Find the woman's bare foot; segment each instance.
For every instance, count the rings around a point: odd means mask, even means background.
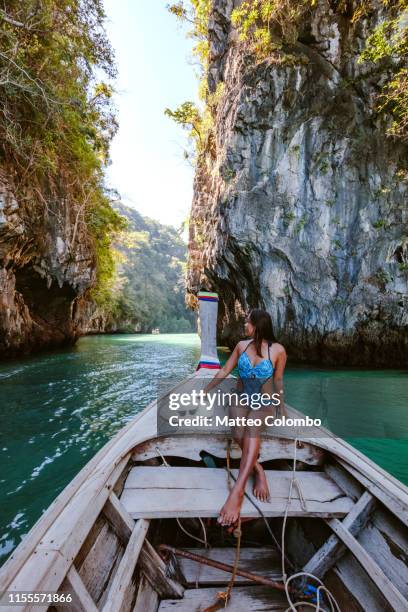
[[[258,462],[254,468],[254,481],[253,492],[255,496],[259,501],[266,502],[270,501],[270,493],[265,473],[263,468]]]
[[[229,526],[235,524],[238,520],[240,515],[240,511],[244,495],[244,491],[241,489],[235,486],[230,493],[226,501],[221,510],[218,518],[218,522],[223,526]]]

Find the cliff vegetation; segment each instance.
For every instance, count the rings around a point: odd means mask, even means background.
[[[115,68],[112,51],[104,30],[103,0],[5,0],[0,9],[0,155],[1,187],[0,210],[0,353],[7,354],[74,341],[80,330],[77,321],[81,300],[86,295],[96,301],[103,299],[104,289],[114,271],[111,244],[112,235],[123,227],[120,216],[112,209],[102,174],[109,159],[109,143],[117,127],[111,100]]]
[[[155,329],[159,329],[161,333],[186,333],[195,331],[195,316],[185,306],[187,248],[178,231],[171,226],[167,226],[139,214],[136,210],[120,204],[116,206],[116,211],[126,220],[127,226],[116,236],[115,245],[117,272],[109,289],[109,300],[101,304],[92,315],[89,324],[91,331],[150,332]]]

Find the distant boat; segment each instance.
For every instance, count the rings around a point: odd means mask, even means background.
[[[317,600],[318,580],[301,576],[289,584],[282,576],[282,559],[288,576],[301,571],[324,581],[343,612],[408,611],[408,489],[354,448],[326,431],[327,437],[302,439],[298,445],[295,440],[269,436],[263,441],[259,460],[265,468],[271,492],[271,501],[265,504],[254,499],[249,485],[242,509],[242,518],[251,519],[243,524],[239,558],[235,539],[214,522],[228,492],[227,448],[234,468],[241,452],[226,437],[202,434],[159,435],[157,431],[157,401],[152,402],[96,454],[50,506],[0,570],[0,594],[23,603],[19,606],[4,606],[3,610],[45,610],[35,601],[16,599],[27,594],[56,592],[73,600],[62,609],[91,612],[168,612],[186,612],[222,609],[222,592],[231,595],[226,609],[232,612],[299,609],[290,606],[284,588],[293,602],[304,600],[308,608]],[[215,325],[217,301],[215,294],[201,293],[200,298],[202,341],[200,369],[175,387],[180,392],[194,380],[212,376],[218,363],[215,344]],[[326,601],[321,601],[320,611],[337,609]],[[232,591],[231,573],[235,567],[236,575]],[[54,599],[49,609],[60,609]],[[287,406],[288,415],[300,415]],[[281,536],[286,523],[286,537]]]
[[[156,335],[160,334],[160,328],[153,328],[151,333],[154,335]]]

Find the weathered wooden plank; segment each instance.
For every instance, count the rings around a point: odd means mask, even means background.
[[[138,559],[150,522],[141,518],[136,524],[131,536],[128,544],[111,585],[106,601],[103,607],[103,612],[120,612],[124,600],[126,596],[126,592],[130,585],[134,570],[136,566]]]
[[[164,467],[137,466],[132,469],[125,484],[124,493],[129,489],[135,488],[146,492],[152,489],[172,489],[182,491],[186,489],[196,491],[207,491],[227,485],[228,479],[227,470],[220,468],[178,467]],[[346,497],[336,483],[328,476],[322,472],[313,472],[303,471],[296,475],[305,499],[320,501],[330,501],[337,497]],[[292,471],[276,470],[266,470],[266,474],[272,487],[271,491],[274,497],[287,498],[292,477]],[[295,486],[292,492],[294,498],[299,498],[299,492]],[[239,470],[232,470],[233,475],[237,476]]]
[[[131,468],[133,464],[134,463],[130,460],[112,488],[112,492],[119,498],[121,494],[123,489],[124,483]]]
[[[385,538],[378,528],[370,523],[361,533],[359,537],[359,542],[361,544],[405,598],[408,598],[408,574],[407,559],[401,556],[400,549],[391,541]]]
[[[54,525],[63,528],[63,523],[73,526],[77,518],[72,509],[71,502],[76,506],[76,496],[94,475],[100,478],[98,489],[106,487],[112,487],[120,476],[117,472],[118,463],[122,465],[123,458],[127,453],[126,449],[131,450],[140,438],[145,439],[154,435],[155,429],[154,413],[149,411],[157,404],[154,402],[126,426],[91,459],[88,463],[53,502],[48,509],[32,528],[29,533],[0,570],[0,590],[11,588],[18,590],[39,590],[40,586],[27,581],[27,577],[24,571],[21,581],[17,580],[17,576],[44,536]],[[37,553],[30,560],[35,567],[38,558]],[[146,425],[140,429],[139,434],[137,430],[139,421],[143,421]],[[55,590],[59,587],[54,584],[46,590]],[[92,493],[87,489],[90,494],[87,501],[92,504]],[[65,512],[68,507],[72,510],[71,516]],[[33,573],[30,567],[27,571],[28,575]],[[146,437],[140,435],[141,430]],[[44,566],[44,571],[49,571]],[[108,481],[114,481],[113,485]]]
[[[337,483],[340,488],[344,491],[344,493],[355,501],[359,499],[366,489],[349,473],[337,463],[329,463],[324,466],[324,471],[329,475],[331,479]]]
[[[283,612],[287,609],[288,603],[283,593],[279,591],[275,591],[267,587],[259,586],[237,586],[233,589],[231,599],[228,608],[234,612],[258,612],[271,611]],[[201,610],[215,602],[219,588],[209,588],[189,589],[184,592],[184,598],[180,600],[164,600],[160,603],[159,612],[191,612],[197,610]]]
[[[121,541],[126,545],[131,535],[136,522],[130,517],[130,516],[125,509],[116,495],[112,492],[107,500],[103,509],[104,514],[111,524]]]
[[[371,460],[365,455],[323,427],[319,428],[319,436],[315,438],[312,434],[301,437],[302,441],[313,444],[322,449],[329,451],[339,463],[376,496],[382,501],[387,508],[408,525],[408,487],[383,469]],[[290,417],[301,417],[302,413],[285,403],[285,407]],[[379,494],[377,495],[376,490],[370,490],[366,483],[369,482],[376,485]],[[398,514],[403,510],[403,515]],[[382,492],[383,498],[379,497]]]
[[[99,610],[103,608],[115,575],[116,575],[117,570],[123,557],[124,550],[125,549],[121,548],[120,552],[114,560],[110,570],[110,574],[102,592],[101,593],[96,603]],[[129,589],[128,595],[131,596],[131,589]],[[128,601],[127,597],[125,601]]]
[[[128,454],[137,443],[153,437],[156,433],[155,402],[153,402],[101,450],[95,456],[71,482],[57,498],[0,570],[0,589],[29,590],[57,590],[65,576],[70,564],[85,540],[96,519],[95,514],[99,512],[111,488],[118,479],[118,471],[126,461]],[[58,549],[58,554],[53,553]]]
[[[305,436],[302,440],[315,445],[330,452],[340,464],[367,488],[365,482],[357,476],[360,475],[366,480],[376,484],[382,491],[388,495],[387,503],[391,501],[389,508],[393,513],[398,512],[398,507],[400,503],[403,507],[408,508],[408,487],[394,477],[372,461],[362,453],[324,428],[321,428],[320,437],[316,438],[312,436]],[[291,416],[302,414],[290,407]]]
[[[113,437],[86,465],[54,501],[30,531],[0,570],[0,592],[8,589],[19,590],[57,590],[63,579],[74,556],[67,545],[67,551],[61,548],[71,541],[75,542],[74,550],[77,542],[68,528],[75,528],[77,522],[81,523],[81,537],[83,543],[83,529],[90,530],[94,522],[92,512],[83,518],[80,512],[89,507],[97,507],[99,513],[110,491],[117,484],[123,470],[117,475],[117,468],[137,445],[157,435],[156,409],[158,401],[153,401],[140,413]],[[48,551],[54,550],[58,546],[60,551],[58,568],[46,565],[52,556],[50,552],[43,554],[38,550],[39,546]],[[183,388],[188,380],[176,384],[172,391]],[[211,375],[209,371],[200,370],[200,378]],[[41,568],[37,567],[40,556],[44,560]],[[95,499],[95,491],[102,494]],[[52,531],[52,539],[46,538]],[[192,378],[196,377],[199,373],[193,373]],[[32,582],[38,577],[39,583]],[[53,538],[58,534],[58,539]],[[24,567],[27,562],[29,567]]]
[[[132,517],[159,518],[169,517],[217,516],[228,494],[228,479],[226,470],[214,468],[178,468],[137,466],[130,471],[121,498],[121,502]],[[293,487],[289,516],[316,516],[325,517],[346,515],[354,504],[325,473],[303,471],[296,475],[306,505],[301,504],[298,487]],[[286,507],[292,476],[290,471],[266,471],[272,501],[263,503],[255,500],[266,516],[282,516]],[[241,514],[244,518],[258,516],[258,512],[246,497],[243,503]],[[252,495],[251,484],[248,483],[247,494]],[[238,470],[233,471],[236,476]]]
[[[139,588],[137,593],[135,605],[132,612],[157,612],[158,607],[159,603],[159,598],[158,594],[151,585],[145,576],[142,576],[140,582]]]
[[[68,558],[75,557],[94,523],[97,519],[110,494],[112,488],[120,476],[128,461],[127,455],[116,463],[113,470],[109,469],[109,475],[106,479],[95,474],[95,478],[90,478],[77,493],[70,504],[61,512],[60,519],[47,532],[38,544],[37,549],[57,549]],[[101,480],[106,483],[101,485]],[[73,520],[74,516],[78,520]]]
[[[386,487],[380,486],[379,481],[384,479],[384,484],[387,484],[385,479],[381,478],[381,474],[376,474],[376,479],[372,480],[366,476],[354,467],[339,459],[339,463],[348,471],[369,491],[375,496],[401,521],[408,527],[408,498],[407,494],[397,497],[391,494],[391,489],[388,491]]]
[[[376,564],[368,553],[343,525],[338,519],[332,519],[326,522],[338,537],[348,548],[358,561],[362,567],[382,594],[392,609],[398,612],[402,610],[408,610],[408,602],[400,592],[384,573],[380,567]]]
[[[146,539],[139,556],[139,563],[141,570],[154,589],[155,589],[161,598],[175,598],[177,599],[183,597],[184,588],[178,583],[166,576],[166,567],[164,562],[149,542]]]
[[[379,508],[372,517],[372,523],[376,526],[393,549],[395,554],[405,562],[408,564],[408,528],[399,522],[396,517],[385,509]]]
[[[331,581],[339,580],[341,585],[338,601],[342,612],[378,612],[390,612],[391,608],[387,604],[385,599],[374,584],[351,552],[347,551],[338,561],[331,571],[326,576],[324,582],[330,588]]]
[[[123,548],[118,537],[108,523],[106,523],[94,543],[87,556],[79,568],[77,567],[78,572],[84,584],[94,601],[98,601],[105,589],[107,584],[117,557],[122,555]]]
[[[372,612],[389,612],[384,601],[370,579],[350,552],[346,551],[333,568],[324,578],[325,585],[331,590],[338,601],[340,608],[343,612],[362,612],[362,610]],[[303,567],[313,556],[316,550],[314,543],[322,528],[321,521],[298,521],[292,520],[287,523],[285,540],[288,553],[298,566]],[[323,533],[330,533],[330,529],[326,528]],[[322,543],[321,537],[318,542]]]
[[[352,535],[357,535],[364,527],[371,513],[376,506],[377,502],[376,498],[367,491],[366,490],[360,498],[352,508],[348,515],[343,519],[342,523],[345,528],[349,530]]]
[[[57,590],[58,590],[67,572],[67,560],[63,557],[59,551],[46,551],[40,550],[35,555],[37,563],[31,565],[29,572],[27,567],[23,567],[22,578],[17,584],[12,584],[9,590],[14,591],[24,591],[29,592],[35,590],[23,586],[26,584],[31,584],[40,585],[35,589],[40,592],[48,590],[41,586],[48,583],[49,566],[51,566],[56,574],[59,578]],[[19,606],[18,610],[28,610],[31,612],[44,612],[44,606],[32,604]],[[16,610],[16,606],[1,607],[1,612],[12,612]]]
[[[0,591],[10,588],[17,590],[26,590],[25,583],[30,590],[36,590],[36,585],[28,584],[25,569],[20,582],[18,575],[29,558],[33,565],[37,564],[38,555],[31,556],[42,538],[54,527],[64,529],[67,524],[71,526],[76,523],[78,507],[72,508],[72,503],[76,506],[76,496],[84,487],[88,495],[84,495],[84,504],[92,504],[92,499],[88,485],[90,480],[97,486],[98,490],[105,488],[109,490],[114,487],[121,475],[117,476],[113,484],[108,483],[120,462],[140,443],[153,438],[157,435],[157,425],[156,416],[157,400],[150,404],[124,427],[94,456],[54,501],[49,508],[37,522],[0,570]],[[46,590],[57,590],[55,578],[61,579],[59,574],[51,581]],[[189,378],[175,385],[171,392],[184,387]],[[202,369],[200,373],[200,378],[211,375],[209,371]],[[196,371],[190,378],[194,378],[199,375]],[[45,573],[48,573],[50,568],[43,567]],[[27,574],[34,573],[28,567]],[[51,557],[48,553],[43,557]],[[68,533],[67,539],[71,538]]]
[[[145,461],[154,457],[159,457],[158,448],[163,456],[175,456],[184,457],[196,461],[201,461],[200,453],[204,451],[219,458],[226,458],[228,440],[225,436],[184,435],[182,436],[170,436],[148,441],[138,446],[132,456],[133,461]],[[264,462],[270,460],[293,458],[293,441],[279,438],[265,438],[261,445],[259,461]],[[297,448],[297,460],[312,465],[321,465],[324,460],[325,451],[305,442]],[[234,442],[231,446],[231,458],[235,459],[241,457],[241,450]]]
[[[261,548],[241,548],[239,563],[239,568],[274,580],[281,579],[281,560],[280,555],[276,549],[270,546],[266,546]],[[230,573],[211,567],[197,563],[189,559],[181,557],[178,560],[187,585],[191,587],[197,583],[201,586],[224,585],[228,583],[231,577]],[[192,548],[186,550],[219,561],[228,565],[233,566],[236,552],[234,548],[212,548],[208,550]],[[253,585],[253,583],[244,577],[236,576],[236,583]]]
[[[73,497],[72,505],[65,506],[59,516],[59,520],[54,523],[37,546],[30,563],[23,564],[16,577],[8,588],[19,591],[57,591],[65,577],[69,568],[80,550],[99,514],[108,496],[111,489],[127,463],[128,459],[124,457],[107,470],[107,474],[99,477],[106,483],[101,487],[92,477]],[[57,551],[58,555],[54,555]]]
[[[325,575],[342,555],[346,549],[344,543],[336,536],[333,534],[313,556],[304,567],[303,570],[308,573],[313,574],[322,579]],[[370,493],[365,492],[343,520],[342,524],[353,536],[357,535],[364,526],[376,502],[375,498]]]
[[[67,574],[66,581],[66,586],[61,589],[62,591],[66,590],[73,593],[73,601],[69,605],[69,609],[73,612],[97,612],[98,609],[94,601],[87,590],[82,580],[74,566],[71,566]],[[62,607],[55,606],[59,610],[67,610],[67,606],[60,606]]]
[[[80,568],[83,563],[88,555],[102,529],[106,526],[106,521],[102,514],[100,515],[93,525],[78,553],[75,558],[74,562],[76,569]]]

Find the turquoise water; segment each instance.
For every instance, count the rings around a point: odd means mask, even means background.
[[[289,404],[303,412],[320,419],[325,427],[347,441],[404,483],[408,485],[408,370],[391,370],[327,369],[308,366],[288,366],[285,378],[286,398]]]
[[[195,334],[163,335],[135,335],[97,336],[82,338],[74,348],[50,354],[0,364],[0,416],[2,425],[0,433],[0,565],[54,498],[105,442],[150,401],[155,398],[158,380],[181,380],[195,369],[199,356],[199,340]],[[311,367],[288,365],[285,379],[286,397],[289,403],[309,414],[321,417],[327,426],[341,435],[402,481],[408,484],[408,442],[407,417],[408,371],[333,370]]]
[[[0,565],[55,497],[105,442],[156,396],[156,382],[162,378],[181,380],[194,370],[199,358],[199,340],[195,334],[173,335],[129,335],[95,336],[82,338],[73,349],[12,362],[0,364],[0,416],[2,425],[0,435]]]

